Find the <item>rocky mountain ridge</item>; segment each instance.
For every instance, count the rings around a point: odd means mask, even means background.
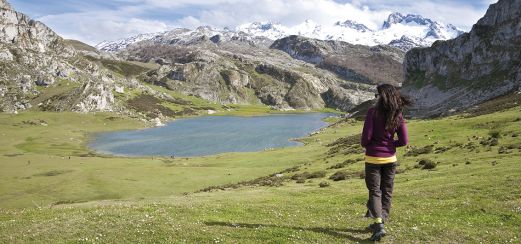
[[[484,16],[474,25],[471,31],[455,39],[447,41],[437,41],[429,48],[415,48],[407,53],[404,61],[405,79],[403,90],[417,99],[416,110],[416,115],[434,115],[445,114],[464,109],[495,97],[517,90],[521,84],[521,54],[518,49],[521,45],[521,1],[502,0],[491,5]]]

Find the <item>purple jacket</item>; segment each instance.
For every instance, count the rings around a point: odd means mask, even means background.
[[[390,131],[385,130],[385,122],[382,116],[376,116],[377,110],[373,107],[368,110],[368,112],[365,121],[361,140],[361,144],[366,150],[366,155],[376,157],[391,157],[395,155],[396,151],[396,147],[401,147],[407,145],[408,141],[407,129],[402,115],[400,114],[401,123],[396,130]],[[393,139],[396,132],[398,140]]]

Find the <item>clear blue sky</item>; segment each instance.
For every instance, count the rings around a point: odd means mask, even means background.
[[[241,24],[256,21],[265,21],[269,20],[288,25],[298,24],[306,19],[311,19],[319,23],[327,23],[350,19],[363,23],[377,29],[390,12],[414,13],[436,20],[447,23],[451,23],[464,30],[469,30],[476,21],[484,15],[489,4],[496,2],[496,0],[413,0],[305,0],[87,0],[8,0],[16,10],[23,12],[36,19],[44,22],[64,37],[81,40],[91,44],[95,44],[104,40],[112,40],[137,34],[163,31],[176,27],[183,27],[192,28],[202,25],[209,25],[217,27],[235,27]]]

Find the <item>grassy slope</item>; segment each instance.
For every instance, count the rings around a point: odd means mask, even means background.
[[[88,139],[88,134],[105,130],[139,128],[144,126],[137,121],[114,117],[109,114],[83,115],[71,113],[24,113],[17,115],[0,115],[0,126],[2,133],[0,140],[0,162],[2,169],[0,173],[0,206],[11,207],[47,206],[54,203],[65,202],[78,202],[102,199],[137,198],[176,194],[197,190],[215,184],[224,184],[261,176],[307,161],[306,156],[294,157],[296,148],[291,148],[265,153],[263,158],[251,160],[249,154],[239,153],[187,159],[183,158],[121,158],[98,155],[94,155],[85,148],[85,143]],[[46,122],[47,126],[39,125],[41,119]]]
[[[85,137],[84,133],[111,128],[135,128],[141,125],[125,120],[107,121],[107,115],[70,115],[42,113],[43,114],[0,115],[0,126],[3,134],[0,149],[0,182],[0,242],[25,241],[90,241],[116,242],[129,241],[228,242],[327,242],[364,241],[369,235],[364,228],[368,222],[362,217],[365,211],[366,191],[363,180],[356,177],[343,181],[334,182],[327,179],[311,179],[300,185],[289,179],[282,187],[243,187],[231,190],[183,195],[178,193],[194,191],[205,186],[225,184],[269,174],[294,165],[302,165],[300,172],[322,170],[348,159],[360,158],[360,154],[338,155],[326,159],[327,144],[343,136],[359,134],[362,122],[338,124],[317,135],[304,139],[306,146],[265,152],[220,155],[211,157],[185,159],[73,157],[69,160],[67,155],[72,152],[85,153],[85,149],[80,146]],[[405,149],[399,150],[400,169],[405,171],[397,176],[392,218],[388,225],[389,235],[385,239],[390,242],[520,242],[521,218],[521,153],[519,148],[507,149],[508,153],[498,154],[499,147],[520,145],[519,137],[512,137],[521,131],[521,107],[515,107],[503,112],[470,118],[452,117],[436,120],[416,120],[408,122],[412,145],[418,147],[429,145],[450,147],[449,151],[421,155],[414,157],[404,157]],[[434,170],[423,170],[413,167],[423,157],[439,163]],[[43,118],[50,126],[13,126],[21,120]],[[485,146],[478,143],[493,135],[499,134],[499,145]],[[361,161],[340,169],[356,173],[364,167]],[[113,199],[49,207],[52,202],[89,201],[98,199]],[[317,187],[320,181],[328,181],[332,186],[324,188]],[[339,169],[331,169],[327,171],[327,178]],[[65,127],[60,127],[64,120],[69,122]]]

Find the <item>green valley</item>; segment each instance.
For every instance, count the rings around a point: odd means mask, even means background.
[[[89,134],[108,129],[126,129],[143,127],[139,121],[113,117],[109,114],[72,115],[65,113],[27,113],[1,116],[2,138],[1,204],[0,241],[5,242],[19,241],[78,242],[82,241],[105,242],[135,241],[152,242],[329,242],[364,241],[369,233],[365,228],[369,220],[363,219],[367,192],[361,174],[363,167],[358,139],[362,123],[354,120],[340,120],[318,134],[301,139],[306,146],[251,153],[230,153],[213,156],[189,158],[120,158],[93,154],[84,146]],[[516,169],[521,160],[520,136],[521,107],[517,106],[498,112],[477,116],[465,114],[440,119],[408,121],[411,134],[411,146],[399,151],[400,172],[397,176],[394,208],[389,225],[390,234],[385,240],[392,242],[518,242],[521,217],[521,171]],[[433,170],[419,164],[423,158],[434,162]],[[339,172],[344,176],[335,181],[329,178]]]

